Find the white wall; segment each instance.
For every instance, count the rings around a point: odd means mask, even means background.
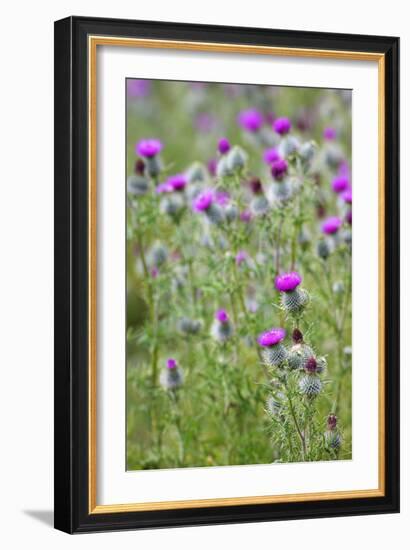
[[[332,3],[327,0],[296,0],[278,3],[265,0],[239,1],[152,0],[146,3],[135,0],[72,0],[64,6],[61,2],[38,0],[35,2],[9,2],[2,7],[0,83],[0,173],[0,367],[0,515],[1,519],[0,540],[5,548],[16,548],[28,544],[43,548],[86,548],[90,544],[98,544],[101,549],[120,544],[122,548],[146,548],[189,549],[262,546],[272,548],[338,549],[367,547],[376,550],[392,546],[396,549],[408,548],[410,512],[409,463],[410,402],[405,393],[410,390],[408,368],[409,293],[407,282],[409,278],[409,163],[405,153],[409,148],[409,110],[410,34],[406,4],[401,0],[362,2],[347,0]],[[402,429],[403,439],[402,462],[402,511],[401,515],[364,517],[180,529],[70,537],[51,529],[52,489],[52,251],[53,21],[72,14],[80,15],[297,29],[401,36],[402,128],[402,259],[402,336]]]

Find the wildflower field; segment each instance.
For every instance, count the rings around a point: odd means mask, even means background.
[[[127,464],[128,470],[351,459],[351,235],[352,211],[351,152],[351,96],[350,91],[267,86],[134,80],[127,79]]]

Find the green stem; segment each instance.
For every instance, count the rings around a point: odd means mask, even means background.
[[[150,316],[154,333],[154,341],[151,353],[151,374],[153,387],[156,387],[158,374],[158,354],[157,331],[156,312],[154,294],[150,274],[145,256],[141,233],[137,229],[137,239],[146,283],[147,287],[147,293],[149,305]]]
[[[301,450],[302,460],[304,461],[305,460],[306,452],[306,443],[305,438],[301,430],[297,419],[292,400],[287,383],[285,381],[284,385],[286,390],[286,395],[288,400],[289,406],[289,408],[295,427],[301,442]]]

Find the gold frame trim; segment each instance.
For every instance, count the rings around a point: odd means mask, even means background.
[[[89,253],[88,262],[89,304],[88,325],[89,347],[88,361],[89,395],[89,424],[88,445],[89,467],[88,476],[89,514],[95,514],[180,509],[257,504],[297,502],[325,500],[381,497],[385,495],[385,244],[384,224],[385,214],[385,57],[383,53],[339,51],[216,43],[149,39],[141,39],[101,36],[88,36],[88,113],[89,141],[88,182],[89,216],[88,237]],[[246,497],[152,502],[125,504],[97,505],[97,467],[96,444],[97,431],[96,427],[97,407],[96,385],[97,365],[96,325],[97,245],[96,221],[97,179],[96,141],[97,137],[96,120],[96,103],[97,85],[96,76],[97,46],[113,46],[229,53],[241,53],[290,57],[326,58],[344,60],[378,61],[378,142],[379,164],[378,176],[379,218],[378,236],[379,240],[379,317],[378,321],[379,339],[379,380],[378,433],[379,437],[378,462],[378,489],[308,493],[287,495],[252,496]]]

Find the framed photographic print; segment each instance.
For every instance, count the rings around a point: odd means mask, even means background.
[[[399,511],[399,38],[72,17],[55,23],[55,527],[69,533],[395,512]]]

